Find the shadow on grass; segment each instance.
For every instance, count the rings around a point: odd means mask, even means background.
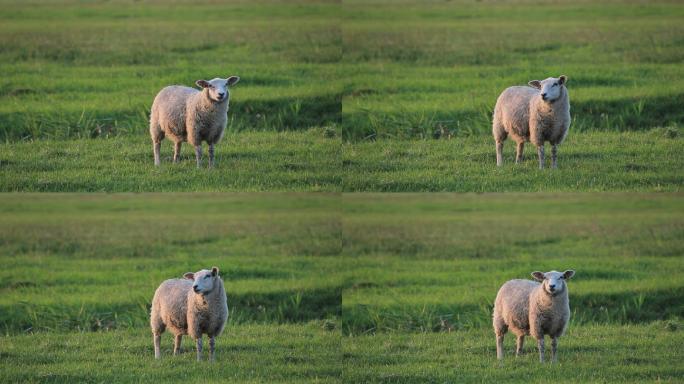
[[[106,137],[124,134],[140,134],[147,133],[149,128],[149,111],[152,100],[149,105],[132,106],[126,109],[86,110],[55,113],[16,112],[0,113],[0,140],[13,141],[50,138],[55,139],[89,138]],[[341,95],[332,93],[303,97],[289,98],[285,97],[266,100],[242,100],[238,98],[231,101],[228,117],[228,131],[261,130],[272,131],[304,130],[309,128],[336,125],[341,123]]]
[[[348,112],[344,114],[342,125],[342,136],[347,141],[370,140],[386,138],[419,138],[424,139],[439,138],[446,134],[457,135],[488,134],[491,130],[492,105],[482,105],[477,109],[451,110],[443,110],[435,112],[419,112],[399,111],[390,113],[373,111]],[[573,100],[571,95],[571,108],[572,120],[571,131],[641,131],[663,126],[684,124],[684,111],[681,107],[684,103],[684,93],[663,96],[642,98],[629,97],[612,100]]]
[[[150,301],[142,300],[137,302],[110,304],[104,303],[95,303],[79,305],[59,303],[47,305],[38,305],[27,302],[0,305],[0,330],[8,334],[25,332],[48,331],[97,331],[121,328],[136,328],[147,327],[149,323]],[[229,322],[234,323],[265,322],[274,323],[295,323],[341,316],[341,288],[322,288],[318,289],[286,290],[266,293],[228,294]]]
[[[481,305],[432,305],[428,306],[410,305],[398,305],[375,308],[369,306],[359,305],[344,308],[342,329],[345,335],[355,335],[388,331],[431,332],[446,332],[472,328],[491,327],[492,304],[483,301]],[[631,323],[635,324],[667,319],[684,317],[684,287],[641,292],[627,291],[611,294],[598,293],[582,294],[571,293],[572,322],[582,324],[605,323],[626,324]]]

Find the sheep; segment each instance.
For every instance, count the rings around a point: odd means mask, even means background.
[[[231,76],[226,79],[218,78],[196,81],[196,85],[202,88],[202,92],[189,87],[175,85],[163,88],[154,99],[150,115],[150,132],[153,144],[154,162],[156,166],[160,166],[160,152],[161,142],[166,135],[175,143],[173,160],[175,164],[179,160],[182,141],[188,141],[195,149],[195,155],[198,169],[201,165],[202,147],[202,141],[206,141],[209,146],[209,168],[214,165],[214,145],[220,141],[222,137],[227,124],[227,114],[230,96],[229,87],[233,86],[241,79],[237,76]]]
[[[496,297],[493,315],[493,325],[496,336],[497,360],[503,360],[503,339],[505,334],[509,329],[517,335],[516,348],[516,356],[521,355],[525,335],[530,335],[537,340],[540,362],[544,362],[544,336],[549,335],[552,339],[552,361],[557,362],[557,353],[558,338],[563,335],[568,325],[570,314],[568,291],[566,282],[576,273],[572,270],[567,270],[562,273],[556,271],[546,272],[533,272],[532,276],[537,282],[519,279],[511,280],[505,283],[499,290]]]
[[[150,321],[153,335],[155,358],[160,359],[160,345],[161,335],[167,328],[175,335],[174,356],[180,352],[182,334],[188,334],[196,341],[197,353],[197,361],[201,361],[202,349],[202,334],[206,333],[210,340],[210,360],[214,361],[215,343],[215,338],[222,333],[228,316],[227,299],[225,289],[217,267],[212,267],[211,271],[205,269],[194,273],[190,272],[184,274],[184,279],[170,279],[163,282],[156,291],[152,303]]]
[[[510,87],[503,91],[496,101],[493,117],[493,134],[496,144],[496,156],[497,166],[503,166],[503,143],[509,135],[517,144],[516,163],[522,162],[524,142],[529,140],[537,147],[537,151],[540,169],[544,169],[544,142],[549,141],[552,146],[552,168],[557,168],[557,147],[564,141],[571,123],[569,97],[566,85],[568,76],[562,75],[558,78],[548,78],[542,81],[533,80],[528,83],[531,87],[525,86],[518,86]]]

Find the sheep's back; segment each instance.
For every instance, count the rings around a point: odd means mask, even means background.
[[[153,300],[153,306],[154,310],[158,311],[159,316],[167,327],[181,331],[187,331],[187,296],[192,288],[193,281],[185,279],[171,279],[163,282],[156,291]]]
[[[534,88],[526,86],[515,86],[510,87],[503,91],[497,100],[495,108],[495,117],[503,126],[509,134],[517,135],[522,138],[529,138],[529,105],[532,98],[536,96],[539,91]]]
[[[526,331],[529,330],[529,309],[529,300],[531,292],[540,284],[529,280],[516,279],[508,281],[499,289],[495,302],[495,310],[510,328],[522,330]]]
[[[162,127],[165,131],[171,130],[174,135],[181,136],[185,133],[185,127],[186,105],[188,99],[200,91],[189,87],[181,86],[169,86],[162,89],[155,98],[153,103],[152,110],[156,112]]]

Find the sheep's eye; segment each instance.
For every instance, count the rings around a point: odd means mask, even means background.
[[[211,276],[207,275],[204,277],[205,279],[210,277]]]

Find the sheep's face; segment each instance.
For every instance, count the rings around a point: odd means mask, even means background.
[[[544,101],[548,103],[552,103],[560,98],[563,94],[563,89],[567,79],[566,75],[562,75],[558,78],[548,78],[541,81],[537,80],[533,80],[528,83],[531,86],[538,89],[540,96]]]
[[[198,80],[196,83],[198,86],[204,89],[210,99],[215,102],[222,102],[229,99],[230,95],[229,91],[229,87],[234,85],[239,81],[239,77],[235,76],[232,76],[226,79],[216,78],[208,81],[206,80]]]
[[[532,275],[534,279],[542,283],[543,288],[549,295],[555,296],[564,292],[566,288],[566,280],[570,279],[576,273],[572,270],[567,270],[563,272],[552,271],[544,273],[542,272],[533,272]]]
[[[193,284],[192,288],[195,293],[202,295],[210,293],[214,288],[217,284],[216,280],[219,278],[218,271],[218,267],[214,267],[210,270],[205,269],[194,273],[189,272],[183,275],[186,279],[193,280]]]

